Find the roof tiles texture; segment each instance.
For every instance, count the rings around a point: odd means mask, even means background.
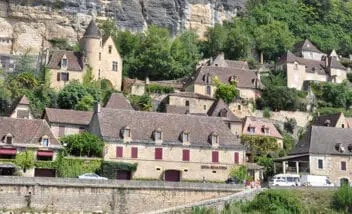
[[[49,123],[59,123],[66,124],[79,125],[88,126],[90,122],[93,115],[93,112],[81,111],[72,110],[60,109],[46,108],[45,111],[46,119],[47,119]]]
[[[269,136],[281,139],[283,138],[274,125],[274,124],[264,119],[255,117],[246,117],[243,127],[243,134],[249,135],[264,136]],[[264,127],[269,129],[269,134],[265,134],[263,130]],[[249,129],[249,127],[254,127],[255,129],[254,133],[251,133]]]
[[[83,70],[83,66],[82,57],[81,53],[77,52],[67,51],[52,51],[50,55],[49,61],[47,65],[48,68],[51,69],[61,69],[61,62],[64,55],[66,56],[67,60],[67,70],[70,71],[81,71]]]
[[[226,110],[227,114],[227,117],[222,117],[223,120],[234,122],[241,122],[241,119],[234,115],[233,113],[228,107],[225,102],[221,99],[220,99],[216,101],[209,110],[208,113],[209,117],[210,116],[220,117],[220,113],[222,110]]]
[[[134,110],[128,99],[122,94],[120,93],[115,93],[111,95],[109,100],[105,107],[107,108],[124,109],[130,110]]]

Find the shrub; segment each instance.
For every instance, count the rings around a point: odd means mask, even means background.
[[[257,211],[261,213],[268,213],[266,214],[275,213],[283,213],[287,214],[292,213],[302,213],[303,207],[300,201],[295,194],[287,190],[268,190],[258,194],[254,199],[254,200],[249,203],[245,210],[249,212]]]
[[[294,130],[296,127],[297,123],[295,119],[293,118],[286,118],[286,122],[284,124],[284,129],[289,133],[293,134]]]
[[[347,184],[345,184],[341,186],[338,191],[334,194],[332,204],[335,209],[339,211],[343,211],[347,213],[352,213],[352,187],[351,187]]]
[[[271,113],[270,109],[266,107],[265,109],[264,107],[263,116],[265,118],[270,118],[271,117]]]
[[[75,156],[99,157],[102,157],[103,153],[104,143],[100,138],[91,134],[87,132],[83,132],[83,133],[71,135],[63,137],[60,139],[63,144],[66,144],[66,150],[68,154]]]
[[[34,152],[29,150],[25,150],[27,151],[21,152],[16,155],[15,164],[22,169],[25,173],[27,169],[30,169],[34,167]]]
[[[153,108],[152,100],[150,96],[147,94],[142,95],[144,96],[139,96],[133,95],[129,96],[129,99],[134,109],[142,111],[151,111]]]
[[[102,160],[100,159],[89,159],[73,158],[69,158],[59,157],[55,162],[55,164],[57,171],[59,177],[69,177],[73,178],[85,173],[91,173],[98,172],[100,169],[102,164]]]
[[[156,84],[151,84],[146,87],[146,91],[149,93],[166,94],[174,92],[174,87],[168,86],[163,86]]]
[[[238,180],[242,182],[243,180],[247,180],[247,167],[245,166],[242,166],[238,167],[233,167],[230,172],[230,176],[232,177],[236,177]]]
[[[134,164],[122,162],[116,162],[104,161],[101,168],[101,172],[102,176],[106,177],[110,179],[115,179],[116,177],[116,171],[119,170],[134,171],[136,171],[137,167],[137,164]]]

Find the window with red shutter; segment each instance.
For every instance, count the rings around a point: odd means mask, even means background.
[[[238,164],[239,162],[239,154],[240,153],[236,152],[234,154],[234,163]]]
[[[219,161],[219,155],[218,151],[212,151],[212,162],[214,163],[218,163]]]
[[[136,147],[132,147],[131,150],[131,157],[134,158],[138,158],[138,148]]]
[[[116,157],[119,158],[123,157],[123,147],[116,147]]]
[[[183,150],[183,155],[182,160],[185,161],[189,161],[190,159],[190,151],[186,149]]]
[[[155,148],[155,160],[162,160],[163,156],[162,152],[163,152],[162,148]]]

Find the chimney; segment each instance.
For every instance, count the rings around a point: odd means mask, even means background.
[[[97,101],[94,105],[94,113],[100,113],[101,111],[101,104],[98,102]]]

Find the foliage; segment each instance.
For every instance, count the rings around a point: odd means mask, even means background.
[[[134,109],[144,111],[151,111],[153,107],[152,101],[151,97],[147,94],[145,94],[141,96],[133,95],[131,95],[128,97]]]
[[[89,65],[86,70],[86,72],[83,77],[83,86],[87,87],[91,85],[89,84],[92,84],[94,78],[93,76],[92,69]]]
[[[15,164],[19,167],[20,167],[25,173],[27,169],[30,169],[34,167],[34,152],[29,150],[25,150],[27,151],[21,152],[16,154]]]
[[[278,151],[279,147],[277,143],[277,141],[274,137],[266,136],[259,136],[245,135],[241,135],[241,143],[245,145],[249,146],[250,150],[256,154],[264,155],[270,153],[268,152]]]
[[[65,148],[68,154],[75,156],[99,157],[103,157],[104,142],[98,137],[87,132],[83,132],[83,133],[66,136],[59,138],[61,142],[66,145]]]
[[[190,213],[195,214],[216,214],[219,212],[214,208],[198,207],[192,207],[192,212]]]
[[[215,80],[214,79],[217,88],[215,93],[215,97],[218,99],[220,99],[224,100],[224,102],[228,104],[232,102],[239,94],[235,84],[226,84],[220,83],[218,79],[216,77]]]
[[[88,95],[89,96],[84,96],[77,104],[75,107],[75,110],[86,111],[93,111],[94,99],[92,96]]]
[[[146,90],[148,93],[152,93],[163,94],[173,93],[175,89],[173,88],[175,87],[167,86],[162,86],[158,84],[150,84],[146,86]]]
[[[256,211],[262,213],[291,213],[293,214],[298,213],[302,213],[303,209],[303,206],[297,196],[288,190],[267,190],[263,192],[262,192],[257,195],[256,196],[253,201],[249,202],[248,207],[247,205],[246,211]]]
[[[15,65],[14,72],[12,73],[16,74],[20,74],[25,72],[28,73],[34,73],[35,71],[35,63],[36,59],[32,56],[30,54],[30,49],[27,49],[24,54],[20,55],[20,56],[17,60]]]
[[[262,156],[259,156],[255,157],[255,162],[259,165],[264,167],[264,171],[263,173],[264,179],[268,179],[270,177],[274,175],[273,160],[274,159],[266,155]]]
[[[347,73],[347,78],[351,83],[352,81],[352,73]]]
[[[69,45],[68,41],[66,39],[60,38],[53,38],[48,40],[50,44],[51,44],[53,48],[57,48],[59,50],[65,50],[72,51],[73,49],[73,47]]]
[[[247,167],[245,166],[241,166],[237,167],[233,167],[230,172],[230,176],[232,177],[236,177],[239,181],[247,180]]]
[[[296,122],[295,118],[286,118],[286,122],[284,122],[284,127],[285,131],[286,131],[291,134],[293,134],[297,124],[297,120]]]
[[[270,109],[266,107],[265,109],[264,107],[263,116],[265,118],[270,118],[271,117],[271,113]]]
[[[352,211],[352,187],[349,186],[349,184],[344,184],[339,188],[337,192],[336,191],[333,197],[332,204],[332,205],[335,209],[339,211],[343,211],[347,213],[351,213]]]
[[[294,147],[295,145],[295,141],[293,137],[287,134],[286,133],[283,137],[283,148],[285,152],[285,154],[286,154],[291,151]]]
[[[136,171],[137,167],[137,163],[133,164],[124,162],[116,162],[104,161],[102,164],[101,171],[101,175],[110,179],[115,179],[116,177],[116,171],[119,170],[124,170],[133,172]]]
[[[69,177],[73,178],[85,173],[93,173],[99,171],[101,167],[102,163],[102,159],[86,159],[76,158],[58,157],[56,161],[56,166],[57,172],[59,177]]]
[[[329,115],[342,112],[347,117],[352,117],[352,110],[350,109],[347,110],[343,108],[324,107],[322,108],[318,108],[313,114],[313,121],[315,117],[318,116],[318,112],[321,116]]]

